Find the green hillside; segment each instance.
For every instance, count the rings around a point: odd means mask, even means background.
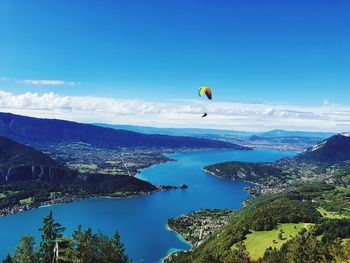
[[[189,262],[204,263],[213,262],[218,263],[241,262],[269,262],[274,263],[289,262],[322,262],[318,258],[330,258],[329,262],[344,262],[335,260],[340,257],[350,259],[350,255],[346,254],[350,244],[347,240],[350,236],[350,221],[345,216],[342,220],[324,217],[324,210],[319,211],[319,207],[325,200],[325,196],[337,196],[337,188],[327,187],[322,184],[313,184],[305,187],[282,193],[264,195],[248,202],[247,206],[233,213],[227,225],[223,227],[195,249],[189,252],[181,252],[171,257],[172,262]],[[343,206],[344,210],[350,204],[350,194],[347,201]],[[307,261],[314,258],[318,260]]]
[[[252,231],[248,234],[243,242],[251,258],[252,259],[256,260],[263,257],[265,250],[270,247],[280,249],[282,246],[284,244],[293,237],[297,235],[304,227],[306,223],[285,223],[283,224],[278,224],[276,228],[272,230],[268,231]],[[233,245],[232,249],[237,249],[237,245]]]

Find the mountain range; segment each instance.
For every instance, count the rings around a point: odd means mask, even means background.
[[[179,136],[201,136],[205,137],[206,135],[227,136],[243,137],[248,138],[252,136],[257,136],[266,138],[277,137],[294,137],[315,138],[319,138],[324,139],[337,134],[336,133],[330,132],[316,132],[300,131],[278,130],[279,129],[263,132],[253,132],[245,131],[225,130],[212,129],[190,128],[163,128],[142,126],[126,125],[117,125],[101,123],[95,123],[95,125],[108,128],[119,129],[138,132],[146,134],[157,134]]]
[[[0,135],[10,138],[16,141],[36,147],[65,142],[84,142],[99,147],[109,148],[126,147],[177,148],[222,148],[243,150],[247,150],[250,148],[240,146],[232,143],[207,139],[182,136],[156,135],[144,134],[131,131],[114,129],[101,127],[94,125],[54,119],[42,119],[17,115],[6,113],[0,113]]]
[[[301,151],[331,136],[336,135],[336,133],[326,132],[289,131],[287,130],[273,130],[265,132],[253,132],[229,130],[206,129],[194,128],[161,128],[140,126],[124,125],[115,125],[98,123],[95,125],[121,130],[119,129],[149,134],[158,134],[176,136],[187,136],[208,139],[224,141],[252,148],[269,148],[289,150]]]

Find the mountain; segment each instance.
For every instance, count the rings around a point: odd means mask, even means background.
[[[326,138],[335,135],[335,133],[313,132],[296,131],[278,130],[274,130],[266,132],[253,132],[229,130],[206,129],[196,128],[163,128],[127,125],[114,125],[110,124],[96,123],[98,126],[131,131],[147,134],[157,134],[177,136],[188,136],[206,139],[217,140],[224,141],[252,148],[269,148],[302,151]]]
[[[84,186],[95,190],[107,188],[116,189],[116,186],[119,191],[153,191],[157,189],[156,187],[149,183],[134,177],[121,175],[116,176],[109,174],[77,174],[79,173],[67,169],[59,164],[47,155],[29,146],[24,145],[4,137],[0,136],[0,184],[4,183],[42,179],[46,181],[65,181],[68,183],[79,183]]]
[[[29,146],[24,145],[4,137],[0,136],[0,216],[15,213],[24,209],[28,209],[47,204],[66,202],[70,202],[84,198],[88,198],[101,196],[122,197],[144,194],[162,190],[175,189],[178,187],[168,186],[155,186],[150,183],[131,176],[123,175],[91,173],[80,173],[66,168],[55,161],[45,154]]]
[[[65,173],[65,169],[48,156],[41,152],[33,148],[16,142],[1,136],[0,137],[0,183],[15,181],[35,179],[43,179],[56,180],[64,177]]]
[[[273,131],[264,132],[259,135],[259,136],[264,137],[305,137],[320,138],[324,139],[334,135],[336,135],[336,133],[328,132],[314,132],[298,131],[278,130],[271,130]]]
[[[139,126],[129,125],[113,124],[95,123],[95,125],[108,128],[119,129],[137,132],[147,134],[157,134],[177,136],[203,136],[208,135],[227,136],[248,137],[257,133],[251,132],[242,131],[226,130],[209,129],[193,128],[163,128],[155,127]]]
[[[0,134],[16,141],[36,147],[64,142],[84,142],[95,146],[107,148],[128,147],[146,147],[183,148],[222,148],[244,150],[250,149],[232,143],[221,141],[217,141],[208,139],[179,136],[155,135],[143,134],[135,132],[101,127],[94,125],[54,119],[42,119],[17,115],[6,113],[0,113]]]
[[[5,166],[22,165],[29,165],[27,164],[34,165],[55,166],[59,166],[53,159],[41,152],[33,148],[16,142],[7,138],[0,136],[0,164]]]
[[[158,134],[180,136],[201,136],[205,137],[206,135],[227,136],[244,138],[248,138],[254,136],[269,138],[277,137],[279,138],[283,137],[308,138],[319,138],[324,139],[337,134],[336,133],[328,132],[312,132],[300,131],[278,130],[273,130],[265,132],[250,132],[246,131],[226,130],[211,129],[191,128],[164,128],[154,127],[140,126],[128,125],[114,124],[94,123],[94,125],[110,128],[126,130],[131,131],[138,132],[146,134]]]
[[[339,163],[345,161],[350,161],[350,133],[344,133],[335,135],[311,147],[304,152],[296,156],[295,158],[297,161],[310,162],[324,163],[329,164]]]

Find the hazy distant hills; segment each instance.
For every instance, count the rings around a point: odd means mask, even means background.
[[[207,129],[193,128],[161,128],[140,126],[124,125],[114,125],[97,123],[98,126],[116,129],[120,129],[148,134],[157,134],[177,136],[190,136],[200,138],[224,141],[252,148],[269,148],[301,151],[327,138],[336,134],[337,133],[323,132],[312,132],[298,131],[278,130],[274,130],[266,132],[252,132],[228,130]]]
[[[162,128],[141,126],[125,125],[114,125],[110,124],[96,123],[95,125],[103,127],[133,131],[148,134],[161,134],[165,135],[188,136],[202,136],[208,135],[225,136],[248,137],[252,136],[267,137],[299,137],[320,138],[324,139],[334,135],[337,133],[327,132],[313,132],[299,131],[277,130],[273,130],[266,132],[250,132],[246,131],[224,130],[211,129],[189,128]]]
[[[335,163],[339,163],[345,161],[350,161],[350,133],[342,133],[344,134],[339,134],[331,137],[311,147],[304,152],[296,156],[295,159],[299,161],[307,162],[330,163],[330,164]]]
[[[299,137],[318,138],[322,138],[324,139],[334,135],[336,135],[336,133],[328,132],[314,132],[298,131],[278,130],[273,130],[271,131],[265,132],[260,134],[261,137]]]
[[[228,135],[244,137],[252,136],[257,133],[241,131],[223,130],[212,129],[190,128],[166,128],[150,127],[144,126],[124,125],[118,124],[114,125],[112,124],[96,123],[96,125],[109,128],[127,130],[147,134],[157,134],[177,136],[195,136],[212,135],[223,136]]]
[[[202,138],[196,138],[181,136],[155,135],[137,133],[132,131],[111,129],[88,124],[84,124],[68,121],[52,119],[42,119],[11,114],[9,113],[0,113],[0,135],[10,138],[16,141],[34,146],[40,146],[64,142],[83,142],[100,147],[110,148],[123,147],[155,147],[178,148],[226,148],[244,150],[249,149],[229,142],[211,140]]]

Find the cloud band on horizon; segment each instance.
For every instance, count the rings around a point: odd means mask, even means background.
[[[139,100],[114,99],[100,97],[62,96],[52,92],[41,94],[29,92],[17,95],[4,91],[0,91],[0,110],[13,113],[43,118],[56,118],[89,123],[102,122],[112,124],[123,124],[162,127],[182,127],[205,128],[257,131],[262,131],[274,129],[286,129],[316,131],[330,131],[341,132],[350,130],[350,106],[334,105],[330,104],[318,106],[281,105],[252,102],[233,102],[227,101],[204,103],[200,101],[152,102]],[[204,110],[210,115],[205,118],[200,118]]]

